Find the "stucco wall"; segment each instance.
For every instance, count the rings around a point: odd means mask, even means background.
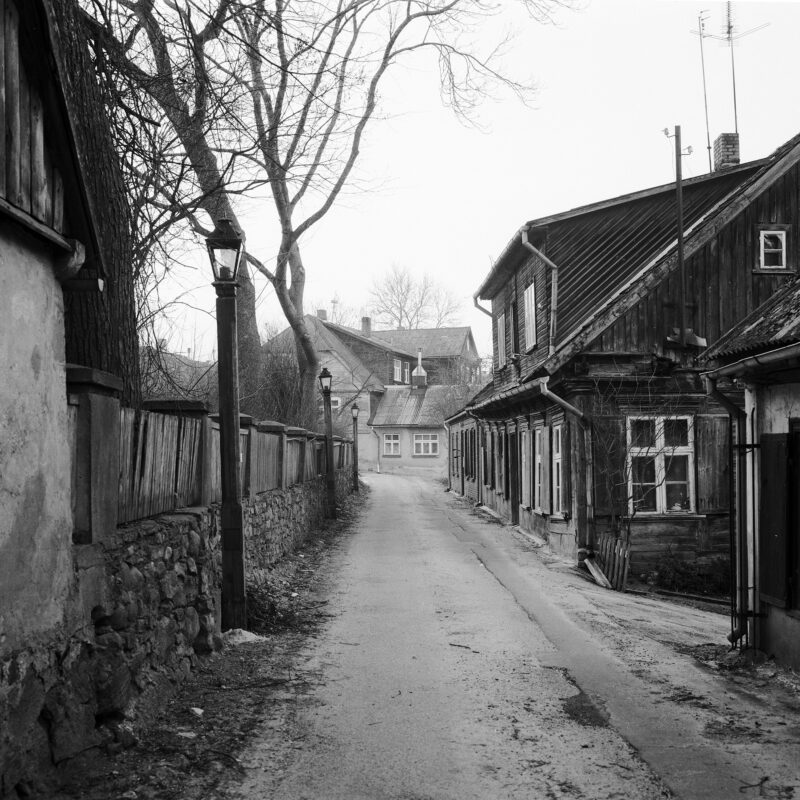
[[[0,274],[4,280],[0,298],[0,362],[3,368],[3,379],[0,383],[0,632],[0,656],[56,627],[62,620],[71,579],[70,449],[68,443],[68,411],[65,386],[63,301],[61,289],[54,276],[48,253],[31,239],[19,239],[10,225],[0,229]]]
[[[447,449],[447,435],[444,428],[403,428],[381,427],[378,431],[380,440],[379,445],[380,451],[379,458],[381,472],[420,472],[430,475],[446,477],[448,456]],[[438,434],[438,456],[424,456],[414,455],[414,434]],[[384,452],[384,434],[399,434],[400,454],[396,456],[387,456]]]

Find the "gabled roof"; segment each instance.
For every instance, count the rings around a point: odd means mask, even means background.
[[[410,358],[416,358],[416,352],[409,351],[400,346],[396,346],[384,339],[376,338],[376,331],[368,336],[361,331],[345,326],[326,321],[319,322],[330,331],[336,334],[342,334],[353,337],[363,342],[390,353],[404,356]]]
[[[773,349],[800,342],[800,278],[796,278],[782,287],[769,299],[728,332],[702,354],[701,359],[704,362],[749,354],[768,349]]]
[[[675,187],[672,183],[531,221],[525,224],[506,247],[476,294],[486,300],[495,296],[508,278],[530,254],[521,241],[522,230],[528,230],[528,239],[558,266],[558,295],[556,352],[543,363],[543,371],[553,373],[621,316],[677,267],[677,229],[675,207]],[[684,181],[684,254],[688,259],[774,181],[800,160],[800,138],[799,134],[779,148],[768,158]]]
[[[458,357],[470,351],[476,351],[470,327],[444,327],[440,328],[402,330],[377,330],[372,332],[372,339],[380,339],[392,346],[414,354],[421,348],[423,358],[428,357]]]
[[[304,318],[308,331],[317,352],[322,355],[326,353],[340,362],[348,372],[347,379],[351,381],[354,387],[378,391],[383,389],[383,384],[374,374],[353,352],[339,337],[331,328],[330,323],[325,323],[315,316],[308,314]],[[295,351],[295,341],[291,328],[287,328],[271,339],[269,345],[273,349]],[[337,383],[341,382],[342,375],[337,375]]]
[[[415,389],[409,386],[387,386],[378,407],[369,423],[372,427],[442,427],[446,417],[462,406],[474,387],[464,386],[433,385],[420,389]]]

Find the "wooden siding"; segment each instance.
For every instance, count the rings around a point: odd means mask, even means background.
[[[6,201],[59,233],[64,233],[64,199],[62,175],[51,159],[51,149],[48,145],[48,131],[52,129],[45,111],[44,89],[38,78],[39,71],[30,66],[30,59],[38,57],[32,44],[24,39],[17,0],[0,0],[0,18],[4,22],[0,31],[0,130],[5,132],[5,147],[0,163],[0,196]]]
[[[800,166],[796,165],[776,181],[716,236],[687,261],[687,325],[711,344],[765,301],[800,268]],[[653,291],[611,326],[587,349],[610,352],[655,352],[663,355],[666,336],[679,327],[680,309],[680,290],[678,273],[672,273]],[[789,270],[784,273],[763,273],[756,270],[759,253],[758,227],[772,224],[790,225],[787,240]]]

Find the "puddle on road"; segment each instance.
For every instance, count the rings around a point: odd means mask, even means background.
[[[579,724],[588,727],[608,727],[608,713],[604,710],[597,707],[584,692],[580,691],[577,694],[562,701],[565,714]]]

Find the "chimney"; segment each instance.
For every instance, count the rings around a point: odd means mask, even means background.
[[[322,321],[327,321],[327,311],[323,309],[318,309],[317,312],[317,318]]]
[[[740,161],[739,136],[738,133],[723,133],[718,136],[713,145],[714,165],[714,170],[719,171],[739,165]]]
[[[422,365],[422,351],[420,347],[418,350],[418,361],[417,365],[412,372],[411,384],[413,389],[421,388],[422,389],[426,388],[427,382],[427,374]]]
[[[371,317],[361,317],[361,331],[363,335],[368,337],[371,336]]]

